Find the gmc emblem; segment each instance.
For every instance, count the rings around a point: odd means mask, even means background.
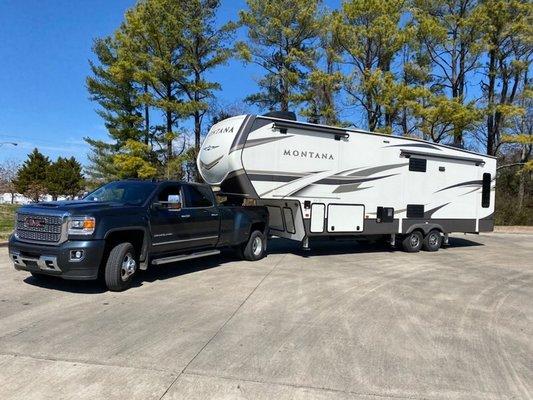
[[[26,227],[33,228],[39,228],[44,227],[45,223],[45,219],[43,218],[33,218],[29,217],[31,218],[26,218],[24,222]]]

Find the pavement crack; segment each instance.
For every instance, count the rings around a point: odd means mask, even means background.
[[[226,376],[214,374],[202,373],[203,372],[186,371],[179,375],[185,375],[219,379],[245,382],[269,385],[274,385],[300,389],[308,389],[333,393],[346,394],[352,396],[364,396],[387,399],[410,400],[430,400],[426,397],[407,395],[400,395],[371,392],[361,392],[350,390],[345,390],[325,387],[297,384],[285,382],[279,382],[264,380],[245,378],[241,378],[230,376]]]
[[[73,358],[64,358],[48,356],[30,355],[22,353],[17,352],[1,351],[0,356],[9,356],[33,359],[38,360],[56,362],[62,362],[95,366],[112,367],[127,368],[140,370],[147,371],[152,371],[164,373],[175,374],[176,371],[162,369],[142,366],[123,365],[116,363],[108,363],[98,362],[90,360],[86,360]]]

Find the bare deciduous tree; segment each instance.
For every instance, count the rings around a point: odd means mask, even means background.
[[[11,204],[13,204],[16,191],[14,181],[17,175],[20,166],[16,161],[12,160],[5,160],[0,166],[0,193],[9,193],[11,197]]]

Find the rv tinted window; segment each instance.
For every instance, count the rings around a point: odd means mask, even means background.
[[[204,188],[200,188],[195,186],[186,186],[186,195],[185,193],[186,201],[186,207],[210,207],[213,205],[209,195],[205,192]]]
[[[490,194],[491,178],[491,174],[489,173],[485,173],[483,174],[482,187],[482,207],[487,209],[490,205]]]
[[[422,172],[426,172],[427,161],[426,159],[411,157],[409,159],[409,170],[411,171]]]
[[[407,204],[407,218],[424,218],[424,205]]]

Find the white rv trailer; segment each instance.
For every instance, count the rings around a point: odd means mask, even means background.
[[[197,160],[199,170],[206,183],[219,187],[222,192],[254,199],[258,204],[267,205],[270,213],[270,233],[276,236],[302,241],[306,248],[309,237],[347,235],[390,235],[392,242],[398,236],[407,251],[417,251],[423,246],[428,250],[437,250],[442,242],[442,236],[452,232],[474,232],[493,231],[496,163],[495,158],[452,147],[416,139],[300,122],[266,116],[242,115],[223,120],[212,127],[203,144]]]

